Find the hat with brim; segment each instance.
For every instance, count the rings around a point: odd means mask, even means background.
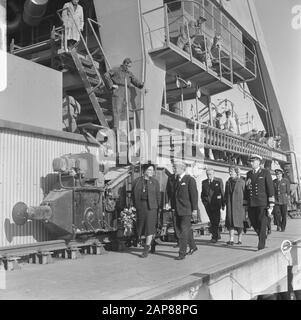
[[[256,154],[253,154],[251,155],[249,160],[251,161],[256,160],[262,161],[262,157],[260,155]]]
[[[142,167],[142,171],[145,172],[149,167],[153,167],[154,171],[156,169],[155,166],[156,165],[150,162],[147,163],[143,164]]]
[[[283,170],[279,168],[275,169],[275,174],[279,173],[279,172],[283,174]]]

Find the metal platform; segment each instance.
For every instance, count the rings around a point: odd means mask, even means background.
[[[166,67],[166,71],[170,80],[167,77],[167,83],[173,82],[174,84],[167,87],[167,93],[176,89],[174,78],[178,75],[184,79],[193,81],[197,87],[201,87],[209,93],[207,94],[213,95],[230,89],[233,87],[232,82],[221,76],[212,68],[207,68],[206,64],[202,62],[194,57],[190,57],[190,54],[184,51],[172,43],[168,43],[170,44],[149,52],[150,56],[155,60],[159,60],[164,62]],[[184,95],[184,99],[190,99],[192,92],[196,90],[192,88],[186,88]],[[173,91],[172,96],[177,95],[177,93]]]

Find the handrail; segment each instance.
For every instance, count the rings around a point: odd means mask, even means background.
[[[267,112],[267,108],[257,99],[253,96],[247,91],[243,88],[242,88],[240,84],[238,84],[238,87],[240,91],[246,95],[257,104],[258,104],[258,105],[263,111]]]
[[[93,27],[92,23],[97,24],[100,28],[101,26],[101,24],[94,20],[90,18],[88,18],[88,22],[94,36],[101,51],[106,62],[109,69],[111,69],[111,66],[107,57],[102,46],[98,37]]]
[[[191,141],[195,144],[200,144],[206,148],[215,150],[219,150],[247,156],[250,156],[253,152],[263,156],[264,159],[270,160],[274,159],[282,161],[286,161],[286,153],[279,150],[275,150],[268,147],[249,140],[243,138],[243,137],[208,126],[204,126],[201,122],[190,120],[193,124],[193,130],[189,133],[185,133],[191,136]],[[159,137],[165,137],[164,141],[164,145],[168,144],[168,136],[171,137],[171,134],[160,134],[159,132]],[[181,144],[184,141],[182,136],[178,137],[176,133],[174,136],[173,143],[177,143],[177,136]],[[285,159],[281,159],[277,158],[277,151],[278,155],[285,156]],[[163,145],[163,139],[160,144]]]
[[[143,24],[143,20],[141,0],[138,1],[139,13],[140,37],[142,45],[141,51],[142,50],[143,63],[142,64],[142,75],[144,86],[146,83],[146,74],[147,58],[147,54],[145,42]],[[141,127],[141,121],[143,130],[145,130],[145,126],[146,122],[144,109],[145,107],[145,90],[140,97],[140,104],[141,102],[140,108],[142,112],[142,117],[140,113],[139,123],[140,129]],[[134,119],[135,123],[134,125],[136,128],[136,118]],[[135,136],[135,149],[137,140]],[[134,111],[134,117],[136,117],[136,113]],[[141,152],[140,154],[140,159],[141,157]]]
[[[227,139],[233,139],[241,141],[241,143],[244,143],[244,148],[251,146],[251,150],[246,154],[256,153],[256,150],[261,149],[267,150],[265,154],[269,153],[269,158],[273,158],[271,153],[278,153],[282,155],[282,156],[286,156],[288,152],[273,148],[272,148],[267,145],[262,144],[253,140],[250,140],[234,133],[213,127],[209,125],[206,125],[200,122],[198,122],[201,126],[202,129],[205,133],[209,131],[212,136],[216,136],[220,135]],[[180,120],[186,121],[187,125],[193,126],[196,121],[174,113],[173,112],[162,109],[163,113],[175,117]],[[211,146],[216,147],[216,144],[212,144],[207,146],[209,147]],[[223,150],[226,149],[223,147],[219,147]],[[229,150],[229,151],[237,152],[233,150]],[[175,130],[175,128],[170,128]]]
[[[298,163],[297,156],[295,151],[290,151],[292,150],[288,151],[287,150],[286,154],[293,154],[294,156],[296,170],[297,178],[297,187],[298,185],[297,189],[298,199],[300,202],[301,196],[300,183],[301,185],[300,179],[298,167]]]
[[[86,51],[94,68],[99,80],[99,82],[96,86],[95,88],[99,87],[103,82],[102,78],[100,74],[93,58],[88,48],[85,40],[83,36],[81,31],[80,31],[76,22],[74,18],[73,14],[67,6],[66,8],[64,8],[57,10],[57,13],[62,22],[64,23],[62,16],[61,17],[60,12],[62,12],[66,10],[70,13],[74,24],[77,30],[84,45]],[[66,40],[64,36],[64,43],[66,46]],[[64,28],[65,30],[67,29],[65,28]],[[65,48],[66,50],[66,47]]]

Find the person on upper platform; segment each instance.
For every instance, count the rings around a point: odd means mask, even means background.
[[[274,190],[273,181],[270,172],[266,169],[261,167],[262,156],[256,154],[252,154],[250,159],[252,170],[248,171],[246,178],[246,184],[244,198],[244,205],[247,206],[248,212],[248,216],[251,222],[251,224],[257,234],[259,238],[258,246],[258,250],[264,249],[266,240],[267,233],[267,229],[268,217],[271,217],[274,205],[275,200],[274,195]]]
[[[114,128],[119,128],[119,121],[127,121],[126,104],[126,92],[125,83],[126,81],[129,88],[132,85],[140,89],[144,88],[144,83],[138,80],[129,69],[132,67],[132,60],[129,58],[125,58],[120,66],[112,69],[106,72],[104,76],[107,82],[108,87],[112,92],[113,118],[113,124]],[[128,90],[128,104],[131,100],[130,94],[130,90]],[[128,107],[130,108],[130,104]]]
[[[226,114],[226,120],[224,124],[224,130],[237,134],[238,134],[238,130],[236,122],[234,118],[231,114],[231,111],[229,110],[227,110],[225,114]]]
[[[80,32],[82,32],[84,27],[84,17],[83,10],[82,6],[78,4],[80,0],[73,0],[64,4],[62,14],[62,18],[65,28],[65,36],[67,40],[67,44],[69,49],[74,45],[80,40]]]
[[[118,164],[127,164],[127,138],[129,129],[128,116],[128,110],[132,109],[131,97],[132,91],[132,86],[142,89],[144,87],[144,83],[138,80],[129,69],[131,68],[132,64],[132,60],[129,58],[125,58],[120,66],[112,69],[105,73],[104,77],[108,86],[112,93],[113,128],[114,132],[116,133],[119,149]]]

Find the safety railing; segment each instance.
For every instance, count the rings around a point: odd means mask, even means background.
[[[203,43],[201,44],[203,53],[202,59],[206,66],[212,69],[211,63],[206,58],[207,53],[213,61],[218,62],[214,64],[219,68],[219,76],[229,75],[225,78],[232,79],[231,73],[233,72],[233,68],[232,59],[239,63],[256,77],[256,54],[242,42],[242,38],[240,39],[200,3],[195,1],[174,1],[152,10],[147,11],[143,13],[143,20],[146,26],[145,36],[149,42],[151,50],[158,49],[161,47],[168,46],[172,43],[188,53],[192,61],[194,49],[193,37],[192,33],[189,29],[189,24],[196,25],[200,16],[204,16],[212,21],[212,25],[215,29],[221,31],[214,34],[214,30],[202,25],[193,28],[198,29],[198,36],[203,38]],[[164,15],[164,23],[152,29],[148,20],[148,16],[151,16],[156,10]],[[215,47],[210,46],[214,41],[215,36],[220,36],[219,44]],[[185,31],[187,40],[185,46],[180,38],[184,29]],[[188,6],[194,6],[193,10],[188,8]],[[199,15],[199,17],[196,16],[196,11]]]
[[[208,149],[224,151],[227,152],[240,155],[248,156],[255,153],[260,155],[265,159],[271,160],[274,159],[283,162],[287,162],[287,152],[247,139],[237,134],[228,131],[215,128],[194,119],[190,119],[177,115],[176,117],[181,119],[187,123],[187,129],[183,134],[195,144],[200,144]],[[171,133],[173,144],[178,143],[173,136],[180,138],[180,130],[170,128],[163,131],[160,135],[164,135],[164,142],[164,146],[168,148],[168,141],[166,133],[166,130],[171,130],[172,134]],[[163,112],[172,115],[172,112],[168,111]],[[175,133],[179,130],[179,134]]]
[[[107,69],[111,69],[111,66],[103,48],[100,40],[98,35],[97,34],[93,25],[94,25],[99,28],[101,28],[101,24],[94,20],[90,18],[88,18],[88,25],[90,28],[92,32],[93,37],[94,37],[101,52],[105,60],[107,67]],[[94,54],[92,53],[91,55],[93,56]]]
[[[265,159],[270,160],[275,159],[279,161],[287,161],[286,153],[279,150],[276,150],[264,145],[246,139],[238,135],[215,128],[209,126],[205,126],[197,121],[193,121],[192,142],[198,144],[202,144],[206,148],[214,150],[218,150],[235,154],[248,156],[255,153],[261,155]]]
[[[255,153],[260,155],[266,159],[277,159],[283,161],[286,157],[286,153],[279,150],[274,149],[262,144],[252,141],[251,141],[233,133],[218,129],[213,127],[207,126],[202,125],[202,133],[204,137],[204,145],[209,148],[231,152],[236,154],[249,155]]]

